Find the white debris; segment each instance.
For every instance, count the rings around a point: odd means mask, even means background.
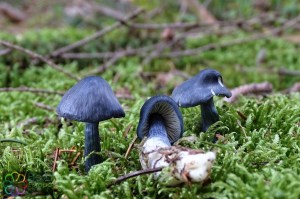
[[[173,186],[179,184],[183,182],[189,183],[194,182],[202,182],[206,180],[210,175],[211,170],[213,163],[216,158],[215,152],[204,152],[200,150],[191,149],[183,147],[177,146],[168,147],[165,143],[161,143],[157,139],[154,143],[153,140],[146,140],[141,148],[140,155],[140,161],[143,168],[144,169],[163,167],[165,167],[162,171],[155,173],[155,178],[167,185]]]

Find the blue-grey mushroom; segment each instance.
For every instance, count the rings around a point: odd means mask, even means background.
[[[155,143],[160,142],[165,143],[168,147],[182,137],[183,129],[183,122],[182,115],[176,103],[170,97],[162,95],[158,95],[150,98],[144,104],[141,109],[140,114],[140,118],[137,130],[137,136],[141,141],[146,135],[148,140],[157,140],[153,142]]]
[[[201,106],[202,126],[202,131],[206,131],[215,122],[219,121],[219,116],[215,107],[213,100],[213,96],[224,96],[228,98],[232,95],[230,91],[225,87],[223,83],[221,74],[217,71],[212,69],[205,69],[200,71],[197,75],[184,82],[180,85],[175,88],[172,93],[172,97],[177,104],[182,107],[191,107],[199,105]]]
[[[85,78],[81,80],[75,85],[66,92],[62,98],[60,103],[57,108],[57,112],[59,116],[72,120],[74,120],[86,123],[85,130],[85,145],[84,156],[88,157],[85,162],[85,169],[87,173],[93,165],[98,164],[102,161],[100,155],[96,153],[101,151],[100,140],[98,128],[99,122],[105,120],[112,118],[117,118],[124,117],[125,113],[109,85],[103,78],[96,76],[91,76]]]

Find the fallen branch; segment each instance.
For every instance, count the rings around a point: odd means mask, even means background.
[[[118,178],[106,187],[108,187],[108,188],[114,185],[121,183],[121,182],[130,178],[145,174],[147,174],[161,171],[164,168],[162,167],[156,167],[158,168],[149,169],[145,169],[137,171],[135,171],[125,175]]]
[[[0,45],[16,50],[20,51],[26,54],[27,54],[32,57],[40,60],[44,62],[54,69],[60,72],[73,79],[78,80],[79,80],[79,78],[71,73],[65,70],[59,66],[53,63],[53,62],[39,54],[36,53],[32,51],[6,41],[0,40]]]
[[[35,106],[42,109],[49,111],[55,111],[55,108],[48,105],[43,104],[43,103],[38,102],[33,104],[35,105]]]
[[[281,92],[288,94],[295,92],[299,92],[300,90],[300,83],[298,82],[296,83],[291,87]]]
[[[284,68],[280,68],[278,71],[278,74],[281,76],[300,76],[300,71],[288,70]]]
[[[232,94],[233,95],[229,98],[224,98],[224,101],[226,101],[230,103],[232,103],[236,101],[240,95],[255,94],[259,94],[272,92],[273,86],[268,82],[264,82],[262,83],[258,83],[243,85],[238,87],[231,90]]]
[[[27,119],[24,121],[23,121],[16,125],[18,127],[24,127],[32,124],[36,124],[38,122],[38,118],[37,117],[34,117]]]
[[[22,92],[39,93],[52,94],[59,95],[63,95],[64,93],[65,92],[58,91],[54,91],[42,89],[32,88],[26,87],[22,87],[14,88],[8,87],[6,88],[0,88],[0,92],[15,92],[13,91]]]
[[[4,49],[0,51],[0,56],[6,55],[7,54],[11,52],[13,50],[9,48],[5,49]]]
[[[119,27],[125,22],[134,18],[135,18],[145,10],[141,9],[136,9],[132,14],[127,17],[122,21],[119,21],[110,26],[106,27],[102,30],[95,33],[94,34],[87,37],[74,43],[64,47],[58,49],[51,53],[51,56],[58,56],[64,53],[79,47],[84,45],[96,39],[101,37]]]
[[[21,22],[26,19],[26,17],[25,13],[9,4],[5,2],[1,2],[3,3],[0,3],[0,13],[1,13],[12,22],[17,23]]]
[[[147,52],[157,47],[158,44],[153,44],[155,45],[151,45],[144,47],[133,49],[120,50],[115,52],[111,52],[95,53],[64,53],[60,56],[63,58],[68,59],[106,59],[114,57],[118,54],[122,54],[125,56],[133,56],[138,55],[144,57],[142,56],[147,56]]]
[[[137,137],[136,135],[132,141],[131,141],[130,145],[129,145],[125,155],[125,159],[127,159],[129,155],[132,150],[135,143],[137,139]]]

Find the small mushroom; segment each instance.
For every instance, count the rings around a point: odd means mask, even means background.
[[[62,98],[60,103],[57,108],[57,112],[59,116],[72,120],[74,120],[86,123],[85,132],[85,146],[84,155],[85,157],[89,156],[85,162],[85,169],[87,173],[92,166],[101,162],[101,158],[99,154],[90,154],[93,152],[100,152],[100,140],[98,128],[99,122],[105,120],[112,118],[117,118],[124,117],[125,114],[121,106],[109,85],[105,80],[100,77],[96,76],[91,76],[85,78],[81,80],[64,94]]]
[[[205,69],[201,71],[197,75],[184,82],[180,85],[175,88],[172,93],[172,97],[177,104],[182,107],[191,107],[199,105],[201,106],[202,124],[202,131],[206,131],[211,125],[219,120],[219,116],[215,107],[213,100],[213,96],[226,96],[228,99],[232,95],[230,91],[223,84],[222,78],[221,74],[217,71],[212,69]]]

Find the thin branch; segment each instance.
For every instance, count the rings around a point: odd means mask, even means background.
[[[281,76],[300,76],[300,71],[299,70],[297,71],[292,70],[288,70],[284,68],[280,68],[278,71],[278,74]]]
[[[36,117],[31,117],[33,118],[25,119],[27,120],[20,122],[21,123],[17,124],[17,127],[24,127],[32,124],[36,124],[38,122],[38,118]]]
[[[295,92],[299,92],[300,90],[300,83],[298,82],[296,83],[289,88],[283,91],[282,92],[287,94]]]
[[[118,50],[120,51],[111,52],[93,53],[64,53],[60,56],[63,58],[68,59],[105,59],[114,57],[118,54],[123,54],[126,56],[132,56],[136,55],[143,56],[147,56],[147,52],[151,50],[156,48],[159,45],[157,44],[153,44],[155,45],[151,45],[144,47],[132,49]]]
[[[145,10],[141,9],[136,9],[132,14],[127,17],[122,21],[119,21],[110,26],[106,27],[102,30],[95,33],[94,34],[87,37],[74,43],[64,47],[58,49],[51,53],[51,56],[58,56],[64,53],[79,47],[84,45],[96,39],[101,37],[119,27],[125,22],[127,21],[135,18]]]
[[[63,95],[64,93],[65,92],[58,91],[54,91],[42,89],[32,88],[26,87],[22,87],[14,88],[8,87],[6,88],[0,88],[0,92],[15,92],[13,91],[22,92],[39,93],[52,94],[59,95]]]
[[[256,83],[244,85],[238,87],[231,90],[232,94],[233,95],[229,98],[224,98],[224,100],[230,103],[232,103],[237,100],[240,95],[254,94],[258,94],[272,92],[273,86],[268,82],[264,82],[262,83]]]
[[[133,148],[135,141],[136,143],[137,137],[136,135],[132,141],[131,141],[130,145],[129,145],[125,155],[125,159],[127,159],[129,155]]]
[[[130,173],[125,175],[118,178],[110,184],[109,183],[108,188],[114,185],[121,183],[121,182],[133,177],[134,177],[145,174],[153,173],[161,171],[164,168],[162,167],[156,167],[158,168],[151,169],[147,169],[136,171]]]
[[[38,102],[33,104],[35,105],[35,106],[42,109],[49,111],[55,111],[55,108],[51,106]]]
[[[54,69],[60,72],[73,79],[78,80],[79,80],[79,78],[71,73],[65,70],[48,59],[39,54],[36,53],[32,51],[6,41],[0,40],[0,45],[16,50],[23,52],[23,53],[27,54],[32,57],[40,60],[44,62]]]
[[[0,56],[6,55],[7,54],[11,52],[13,50],[10,48],[6,48],[8,49],[4,49],[0,51]]]

